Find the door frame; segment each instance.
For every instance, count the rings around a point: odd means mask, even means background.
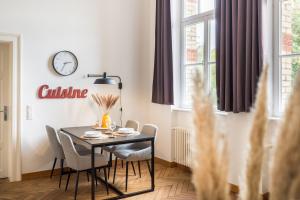
[[[8,42],[12,44],[12,63],[10,67],[12,67],[11,72],[11,77],[10,81],[11,85],[11,106],[12,106],[10,114],[11,116],[11,132],[7,137],[8,166],[8,178],[10,182],[17,181],[21,180],[21,131],[21,92],[20,88],[21,78],[21,44],[22,38],[20,34],[0,33],[0,42]]]

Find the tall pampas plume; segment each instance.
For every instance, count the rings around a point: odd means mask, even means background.
[[[254,115],[249,141],[249,146],[250,148],[248,152],[246,167],[245,175],[244,179],[242,186],[241,195],[243,200],[258,200],[263,197],[259,193],[262,166],[264,154],[264,139],[267,132],[268,116],[267,96],[268,90],[267,92],[268,72],[268,65],[266,65],[263,70],[262,75],[261,73],[260,80],[258,86],[258,90],[256,96],[256,100],[254,109]]]
[[[229,199],[229,193],[227,181],[228,161],[225,145],[223,149],[217,148],[218,139],[219,139],[215,129],[215,119],[213,105],[211,99],[205,92],[205,86],[203,80],[199,71],[198,70],[194,78],[194,96],[193,94],[194,120],[195,132],[193,142],[193,168],[192,166],[193,175],[192,179],[196,190],[197,200],[224,200]]]
[[[294,88],[286,108],[278,137],[273,160],[272,164],[271,179],[270,192],[270,196],[271,200],[295,199],[300,199],[300,133],[300,74],[298,73]]]

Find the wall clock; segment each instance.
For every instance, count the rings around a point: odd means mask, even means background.
[[[52,65],[56,73],[63,76],[67,76],[72,74],[77,70],[78,66],[78,61],[76,57],[72,52],[68,51],[60,51],[55,54],[52,61]]]

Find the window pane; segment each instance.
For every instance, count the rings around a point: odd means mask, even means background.
[[[216,82],[216,64],[214,63],[215,64],[210,64],[210,93],[212,100],[215,105],[217,104],[217,97]]]
[[[299,13],[300,7],[300,0],[283,0],[281,6],[281,53],[283,54],[300,53],[300,11]]]
[[[216,62],[216,46],[215,41],[216,37],[215,33],[216,35],[215,28],[215,20],[211,20],[210,23],[210,29],[209,38],[210,42],[209,45],[209,56],[210,62]]]
[[[290,94],[293,88],[293,84],[296,77],[296,75],[300,68],[300,57],[286,57],[281,59],[281,93],[282,109],[284,108],[288,100]]]
[[[184,17],[188,17],[198,14],[198,10],[199,6],[198,4],[198,0],[184,0]]]
[[[185,60],[184,64],[193,64],[202,63],[204,59],[204,24],[202,23],[199,23],[195,24],[186,26],[184,30],[185,32]]]
[[[185,84],[184,93],[183,104],[184,102],[184,107],[192,107],[192,103],[193,85],[193,78],[197,68],[201,70],[203,73],[203,65],[194,65],[190,66],[185,66],[184,71],[185,69],[184,74]]]
[[[214,0],[184,0],[184,17],[189,17],[195,15],[215,9],[214,8]]]
[[[216,0],[200,0],[200,13],[212,10],[214,9],[214,1]]]

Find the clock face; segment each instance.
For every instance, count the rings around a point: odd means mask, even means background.
[[[54,70],[59,74],[63,76],[67,76],[73,74],[77,69],[78,65],[78,61],[76,57],[72,52],[66,51],[60,51],[54,55],[52,63]]]

